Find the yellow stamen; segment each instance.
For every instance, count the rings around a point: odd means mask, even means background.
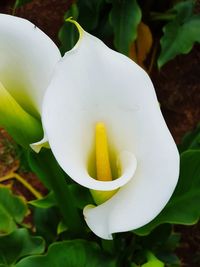
[[[100,122],[96,124],[96,143],[95,147],[96,153],[96,179],[102,181],[112,181],[112,174],[110,161],[107,137],[105,125],[101,122]],[[112,197],[117,191],[117,190],[108,191],[90,190],[91,193],[96,204],[98,204],[98,205],[103,203]]]
[[[97,177],[96,178],[101,181],[111,181],[112,179],[112,175],[111,170],[109,157],[108,146],[106,130],[105,125],[101,122],[100,122],[96,124],[96,173]]]

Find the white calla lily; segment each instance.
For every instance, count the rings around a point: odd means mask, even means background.
[[[40,118],[41,107],[43,96],[51,77],[55,65],[61,57],[59,50],[49,37],[34,25],[28,21],[24,19],[4,14],[0,14],[0,59],[1,57],[0,66],[0,124],[9,130],[17,139],[22,140],[21,136],[28,136],[26,142],[37,141],[42,132],[39,128],[41,128],[40,124],[35,118]]]
[[[127,57],[110,49],[100,40],[86,32],[78,25],[80,39],[74,48],[65,54],[64,58],[58,64],[53,78],[45,94],[43,106],[42,119],[44,128],[47,134],[50,146],[58,162],[66,173],[75,181],[84,186],[94,190],[107,191],[117,189],[119,190],[108,200],[99,206],[89,205],[84,209],[84,214],[87,224],[96,235],[106,239],[111,239],[113,233],[136,229],[146,224],[159,214],[170,198],[177,183],[179,172],[179,155],[175,144],[171,136],[161,113],[155,91],[150,79],[144,70]],[[95,126],[97,122],[103,122],[107,130],[109,145],[113,148],[116,161],[121,164],[121,176],[111,181],[101,181],[93,179],[88,172],[88,162],[92,164],[91,154],[94,146]]]

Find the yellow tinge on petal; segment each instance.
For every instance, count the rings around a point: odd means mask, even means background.
[[[95,147],[96,163],[96,179],[97,179],[101,181],[112,181],[112,174],[110,161],[109,154],[107,137],[105,125],[102,122],[98,122],[96,125]],[[118,190],[107,191],[91,190],[91,193],[96,204],[101,204],[112,197],[116,192]]]
[[[11,135],[16,141],[16,142],[25,147],[29,147],[29,144],[41,138],[43,134],[43,132],[41,124],[36,118],[32,116],[23,109],[18,103],[9,93],[5,88],[1,82],[0,83],[0,126],[5,128]]]

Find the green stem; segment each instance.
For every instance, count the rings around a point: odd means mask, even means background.
[[[153,12],[149,15],[151,15],[151,19],[155,21],[156,20],[164,21],[168,21],[173,20],[176,16],[176,14],[172,13],[159,13]]]
[[[12,12],[12,16],[15,16],[16,8],[14,5]]]
[[[38,199],[42,198],[42,195],[34,188],[21,176],[19,174],[12,172],[4,176],[0,177],[0,183],[6,181],[7,181],[14,178],[19,182],[28,190]]]
[[[152,53],[149,66],[148,69],[148,74],[150,75],[151,72],[153,68],[156,58],[158,47],[158,41],[155,39]]]
[[[38,176],[41,180],[47,187],[53,191],[59,207],[62,216],[65,224],[73,235],[74,236],[80,236],[80,234],[83,234],[83,222],[80,217],[77,207],[75,205],[74,197],[69,189],[66,181],[65,176],[62,170],[57,163],[50,149],[43,149],[39,154],[33,153],[34,152],[29,153],[29,163],[31,168]]]

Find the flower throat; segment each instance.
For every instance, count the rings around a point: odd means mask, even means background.
[[[90,161],[90,166],[93,165],[93,177],[94,178],[100,181],[111,181],[116,178],[117,178],[117,175],[116,175],[118,171],[115,164],[112,165],[115,161],[114,157],[113,157],[115,153],[109,153],[108,143],[106,129],[104,123],[100,122],[99,121],[96,125],[95,132],[95,157],[93,152],[93,159],[95,158],[95,163],[94,160]],[[101,204],[112,197],[117,191],[117,190],[108,191],[90,190],[91,193],[96,204]]]

